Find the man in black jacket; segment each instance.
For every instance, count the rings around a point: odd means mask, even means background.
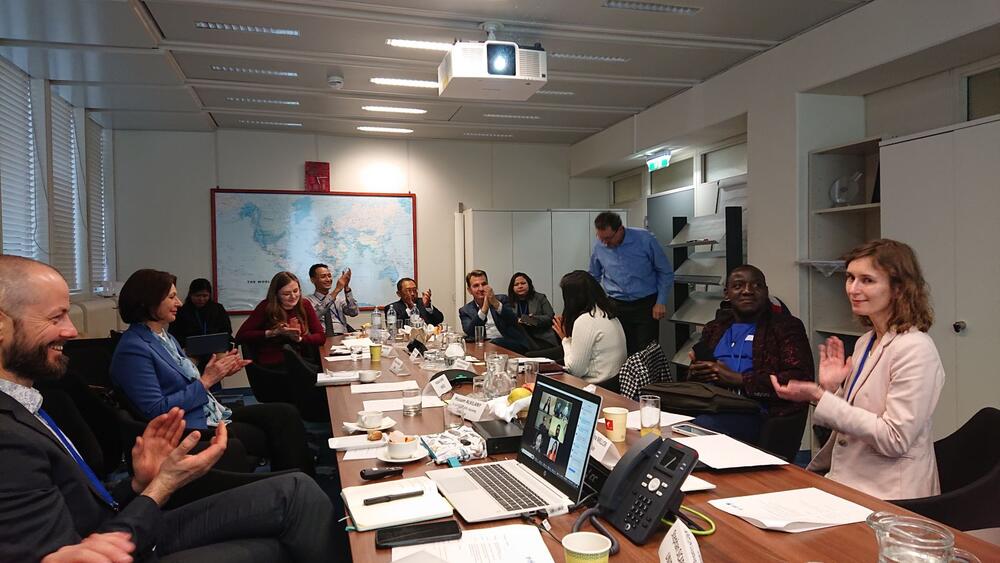
[[[287,474],[211,496],[167,512],[160,509],[176,490],[207,472],[227,448],[226,426],[219,426],[209,447],[194,456],[189,453],[201,437],[196,430],[183,439],[183,412],[176,408],[152,421],[132,449],[134,476],[108,491],[83,460],[73,444],[43,409],[41,395],[34,388],[34,381],[61,377],[68,362],[62,351],[63,344],[78,334],[69,317],[69,290],[63,278],[49,266],[23,258],[0,255],[0,561],[124,561],[159,557],[165,560],[263,560],[273,556],[316,561],[328,555],[329,534],[317,532],[331,527],[332,509],[328,499],[311,479],[301,474]]]
[[[413,279],[403,277],[396,284],[399,300],[386,306],[386,311],[390,308],[394,309],[398,320],[402,320],[404,326],[409,325],[411,315],[416,314],[428,325],[440,325],[444,319],[443,313],[435,308],[431,302],[431,292],[428,288],[418,300],[417,284]]]

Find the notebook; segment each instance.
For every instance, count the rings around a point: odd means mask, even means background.
[[[601,403],[601,397],[544,376],[538,376],[528,411],[517,459],[464,467],[427,471],[427,475],[467,522],[477,522],[507,518],[544,508],[551,510],[569,507],[579,502],[583,487],[591,444]]]
[[[452,506],[438,492],[433,482],[425,476],[350,487],[342,489],[342,498],[356,529],[360,532],[384,527],[411,523],[451,516],[453,512]],[[364,499],[410,492],[422,489],[423,495],[365,506]]]

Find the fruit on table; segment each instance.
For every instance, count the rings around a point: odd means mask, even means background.
[[[522,387],[518,387],[511,391],[507,398],[507,403],[511,404],[523,398],[530,396],[532,393],[531,391]]]
[[[531,383],[526,383],[521,386],[521,387],[530,391],[531,392],[535,391],[534,390],[535,383],[533,382]]]

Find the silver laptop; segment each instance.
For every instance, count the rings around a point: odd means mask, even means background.
[[[590,447],[601,405],[601,397],[541,375],[537,379],[516,460],[512,460],[431,471],[425,473],[467,522],[476,522],[503,519],[538,510],[568,508],[579,502],[583,488]]]

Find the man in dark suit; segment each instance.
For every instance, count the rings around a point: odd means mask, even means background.
[[[287,474],[210,496],[168,512],[160,509],[176,490],[207,472],[227,448],[226,426],[220,424],[209,446],[196,455],[189,454],[201,436],[196,430],[181,441],[184,429],[183,411],[175,408],[151,421],[132,449],[133,475],[109,492],[79,454],[77,448],[42,407],[42,396],[34,387],[34,382],[63,376],[69,360],[62,353],[63,344],[78,335],[69,317],[69,290],[59,272],[39,262],[12,256],[0,256],[0,561],[125,561],[158,557],[164,560],[238,560],[242,553],[247,561],[279,555],[299,560],[321,560],[329,554],[329,533],[317,533],[332,526],[332,509],[328,499],[311,479],[301,474]]]
[[[390,307],[395,311],[397,319],[402,320],[404,326],[409,325],[411,316],[416,313],[427,325],[440,325],[444,319],[443,313],[435,308],[431,302],[431,291],[428,289],[424,291],[422,297],[418,299],[417,285],[414,279],[403,277],[396,284],[399,300],[390,304],[385,307],[387,312]]]
[[[530,339],[517,323],[517,315],[508,302],[507,295],[496,294],[489,284],[486,272],[478,269],[469,272],[465,278],[468,292],[474,299],[459,309],[459,315],[467,340],[474,339],[476,326],[485,326],[485,338],[493,343],[518,353],[524,353],[533,348]]]

